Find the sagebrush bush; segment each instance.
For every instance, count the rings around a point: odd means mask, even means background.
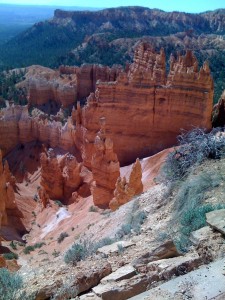
[[[19,299],[15,296],[18,296],[18,290],[22,288],[23,284],[22,278],[19,275],[11,273],[6,269],[4,268],[0,268],[0,299],[3,300],[8,300]]]
[[[195,231],[207,225],[206,220],[206,214],[209,212],[216,210],[225,208],[225,204],[220,204],[214,205],[210,204],[206,204],[195,208],[191,208],[183,213],[183,214],[180,220],[181,227],[180,228],[180,234],[178,238],[176,239],[175,243],[177,247],[178,250],[182,252],[186,252],[191,243],[189,239],[191,232]]]
[[[202,163],[205,159],[209,158],[213,159],[217,159],[225,157],[225,135],[220,131],[224,130],[220,128],[213,129],[210,133],[206,133],[205,129],[196,128],[189,132],[184,132],[178,136],[178,142],[179,146],[173,152],[168,155],[164,169],[167,177],[171,180],[176,180],[181,178],[185,176],[190,168],[195,165]]]
[[[67,251],[64,257],[64,259],[65,263],[69,264],[70,263],[74,265],[79,261],[83,260],[86,257],[87,253],[87,249],[85,249],[85,246],[79,243],[74,243],[71,248]]]

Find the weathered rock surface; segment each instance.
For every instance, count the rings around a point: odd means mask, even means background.
[[[166,279],[166,280],[170,279],[174,275],[178,276],[183,275],[189,272],[198,267],[202,264],[202,260],[201,259],[197,253],[193,253],[186,256],[181,257],[177,257],[165,259],[160,260],[148,263],[147,268],[148,271],[156,271],[161,279]]]
[[[158,247],[152,251],[148,252],[140,257],[134,260],[133,262],[133,266],[136,268],[138,268],[140,266],[145,265],[150,262],[153,261],[161,259],[168,258],[176,257],[180,255],[177,250],[173,242],[172,241],[168,241]]]
[[[120,174],[120,167],[119,162],[116,155],[113,150],[113,141],[106,135],[105,128],[105,119],[103,118],[99,121],[101,121],[101,128],[97,135],[95,139],[95,152],[92,157],[91,165],[92,169],[94,183],[92,189],[93,201],[95,205],[101,207],[105,208],[109,206],[109,204],[113,197],[113,193],[115,188],[116,182]]]
[[[5,258],[2,256],[0,256],[0,268],[6,268],[7,264]]]
[[[17,207],[15,200],[15,195],[14,191],[13,186],[15,182],[14,180],[15,178],[11,175],[9,170],[8,163],[4,162],[6,163],[3,166],[2,159],[2,154],[0,149],[0,227],[1,229],[1,225],[6,225],[7,223],[7,215],[16,215],[18,214]]]
[[[119,281],[124,279],[128,279],[136,275],[136,271],[131,265],[127,265],[118,269],[114,272],[107,276],[102,279],[101,282],[102,283],[104,284],[108,282],[112,282]]]
[[[225,91],[224,91],[221,96],[217,104],[214,105],[212,115],[212,123],[213,127],[224,127],[225,123]]]
[[[14,106],[5,108],[0,111],[0,133],[1,137],[0,144],[3,154],[3,156],[13,149],[17,144],[22,143],[27,143],[33,141],[39,141],[53,148],[55,147],[59,147],[72,153],[74,152],[75,140],[75,127],[72,123],[72,119],[68,117],[67,123],[63,126],[61,122],[53,120],[53,121],[48,120],[47,116],[43,115],[35,114],[31,117],[28,112],[28,107],[26,106],[23,107],[18,105]]]
[[[70,280],[67,288],[74,288],[74,297],[79,294],[90,289],[98,284],[102,278],[108,275],[112,272],[111,267],[109,263],[104,264],[97,267],[91,268],[88,270],[84,270],[84,272],[78,272],[75,277]],[[56,291],[62,287],[63,285],[62,281],[57,280],[59,281],[52,281],[52,282],[45,285],[44,286],[42,282],[42,287],[38,289],[37,294],[35,299],[38,300],[44,300],[56,294]],[[65,289],[62,293],[61,297],[66,297],[66,293],[69,291]]]
[[[206,214],[206,222],[213,228],[219,231],[224,235],[225,235],[225,209],[222,209],[218,210],[212,211]]]
[[[149,300],[155,299],[160,300],[164,300],[166,299],[171,300],[196,299],[200,300],[207,299],[224,299],[225,291],[223,268],[224,268],[224,258],[219,260],[205,266],[200,267],[200,268],[182,276],[173,279],[157,287],[143,293],[132,298],[132,300],[140,300],[144,299]]]
[[[122,178],[120,177],[117,179],[116,186],[114,193],[114,198],[110,201],[109,206],[112,210],[115,210],[120,206],[126,203],[130,200],[131,200],[133,196],[137,195],[143,192],[142,175],[142,170],[141,165],[139,160],[138,158],[134,164],[133,164],[131,172],[129,178],[128,182],[127,182],[125,177]]]
[[[83,142],[83,156],[86,165],[90,164],[91,158],[94,151],[93,143],[98,129],[98,119],[103,116],[107,119],[107,129],[110,129],[110,137],[114,143],[114,149],[118,156],[119,161],[123,165],[133,162],[138,157],[146,157],[159,151],[176,143],[176,137],[182,128],[188,130],[196,126],[211,128],[211,115],[213,99],[213,83],[207,63],[198,71],[197,61],[192,52],[188,51],[185,56],[171,57],[170,70],[168,76],[166,76],[165,65],[165,55],[162,49],[159,55],[153,51],[149,45],[141,44],[137,48],[134,57],[134,62],[130,67],[127,73],[121,73],[115,82],[100,82],[96,84],[96,89],[95,93],[89,96],[87,105],[82,109],[80,130],[82,131]]]
[[[109,254],[118,252],[118,247],[120,247],[120,246],[125,249],[126,248],[130,247],[135,244],[129,241],[118,241],[120,242],[116,242],[110,245],[107,245],[102,247],[97,250],[97,253],[102,253],[106,255],[110,255]]]
[[[96,65],[83,65],[80,67],[73,67],[61,66],[57,71],[41,66],[32,66],[28,68],[25,81],[19,83],[18,87],[26,87],[28,94],[28,103],[34,105],[39,106],[47,103],[51,100],[67,108],[70,104],[75,104],[77,100],[83,99],[95,90],[96,83],[98,80],[105,81],[115,81],[120,70],[117,68],[110,68],[106,66]]]
[[[76,158],[72,155],[68,154],[60,158],[57,157],[53,149],[50,148],[47,153],[43,152],[40,157],[41,167],[41,184],[40,182],[42,188],[38,195],[41,196],[44,208],[46,205],[47,200],[48,202],[48,197],[55,200],[59,200],[68,201],[72,196],[73,192],[77,191],[82,184],[81,171],[82,164],[77,162]]]
[[[100,284],[97,286],[93,288],[94,293],[102,299],[105,300],[125,300],[138,294],[146,290],[149,285],[153,282],[158,281],[159,279],[158,275],[154,272],[150,272],[147,275],[139,274],[129,279],[125,279],[118,282],[104,284]]]
[[[212,233],[213,232],[212,228],[208,227],[210,226],[206,226],[198,230],[194,231],[190,234],[190,239],[193,244],[198,245],[202,242],[207,241],[207,240]]]

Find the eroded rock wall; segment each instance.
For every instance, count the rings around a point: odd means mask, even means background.
[[[3,150],[3,155],[10,151],[15,145],[33,140],[37,140],[53,148],[57,146],[67,151],[73,151],[77,149],[81,154],[85,165],[91,168],[91,161],[95,150],[94,145],[96,135],[99,129],[99,119],[104,116],[107,121],[106,130],[109,138],[113,140],[115,152],[121,165],[125,165],[134,162],[137,157],[142,158],[153,154],[161,150],[176,144],[176,138],[181,128],[188,130],[196,126],[211,129],[211,117],[213,98],[213,83],[207,62],[199,70],[197,60],[191,51],[187,51],[185,56],[170,57],[170,71],[166,76],[166,59],[163,49],[158,54],[148,45],[142,43],[137,47],[134,58],[134,63],[127,68],[126,72],[116,71],[105,67],[85,66],[80,68],[72,67],[62,67],[61,74],[73,73],[80,78],[79,89],[81,94],[95,88],[95,92],[90,94],[87,104],[82,108],[77,104],[77,111],[73,110],[72,115],[64,126],[59,122],[38,116],[29,117],[26,107],[15,106],[0,110],[0,131],[1,137],[0,146]],[[100,77],[104,81],[96,81]],[[85,86],[89,86],[86,91]]]
[[[86,165],[91,165],[91,160],[94,150],[94,142],[96,134],[98,130],[98,119],[104,116],[107,121],[107,129],[109,132],[109,137],[114,141],[114,150],[117,154],[119,160],[122,165],[128,164],[134,161],[138,157],[142,158],[148,156],[157,152],[176,143],[176,138],[179,133],[181,128],[189,130],[196,126],[211,129],[211,117],[213,98],[213,84],[208,65],[205,63],[198,72],[197,60],[191,51],[187,51],[186,56],[171,57],[169,74],[166,76],[165,54],[163,50],[158,54],[153,51],[150,46],[144,44],[140,44],[135,53],[134,62],[130,67],[127,73],[121,73],[115,82],[101,82],[97,83],[95,93],[89,96],[87,105],[81,110],[80,117],[80,125],[77,129],[77,143],[83,145],[82,150],[82,155]]]
[[[26,87],[28,94],[28,104],[38,106],[48,103],[50,100],[66,107],[75,104],[77,100],[83,99],[95,90],[97,80],[106,81],[114,81],[120,71],[120,68],[110,68],[106,66],[96,65],[83,65],[80,67],[75,67],[61,66],[58,70],[54,70],[40,66],[32,66],[28,68],[25,81],[24,81],[17,85],[21,87]]]
[[[0,149],[0,229],[2,225],[6,225],[8,221],[8,215],[18,215],[18,211],[17,206],[15,200],[15,195],[13,187],[15,184],[15,179],[10,173],[7,161],[3,164],[2,157],[2,153]]]

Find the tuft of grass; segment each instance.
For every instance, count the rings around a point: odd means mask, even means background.
[[[90,205],[89,212],[97,212],[98,210],[98,208],[96,206],[92,205],[91,207]]]
[[[58,257],[60,254],[60,252],[55,250],[54,248],[54,252],[53,250],[52,254],[54,257]]]

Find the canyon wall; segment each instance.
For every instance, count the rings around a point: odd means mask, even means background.
[[[81,155],[85,165],[91,168],[92,157],[95,151],[95,138],[99,128],[99,119],[104,116],[106,120],[106,131],[109,138],[113,140],[115,152],[121,165],[125,165],[135,161],[137,157],[142,158],[153,154],[176,143],[176,137],[180,132],[180,128],[188,130],[196,126],[211,129],[211,117],[213,98],[213,83],[208,65],[205,63],[199,70],[197,61],[191,51],[187,51],[186,56],[177,55],[177,58],[170,56],[170,69],[167,76],[166,71],[166,58],[163,50],[158,53],[154,52],[150,46],[142,43],[137,47],[134,58],[134,63],[129,66],[125,72],[120,71],[116,81],[105,82],[97,81],[95,93],[90,94],[87,103],[82,109],[78,103],[76,112],[75,109],[65,125],[57,121],[51,121],[47,118],[39,115],[30,117],[26,107],[13,106],[0,110],[0,133],[1,137],[0,144],[4,155],[19,143],[25,143],[36,139],[52,148],[59,147],[67,151]],[[68,67],[61,70],[62,73],[73,73],[73,68]],[[108,79],[115,80],[114,75],[109,75]],[[85,87],[88,81],[84,80],[81,86]],[[85,66],[79,70],[85,70]]]
[[[15,178],[11,175],[7,161],[4,162],[4,165],[2,159],[2,153],[0,149],[0,229],[2,225],[6,225],[8,222],[8,216],[18,216],[18,211],[17,206],[15,200],[14,186],[15,184]]]
[[[45,144],[49,147],[53,148],[58,147],[73,153],[75,148],[75,127],[72,123],[72,119],[69,117],[67,123],[63,125],[61,122],[55,121],[51,121],[44,115],[35,115],[31,117],[28,112],[28,106],[15,106],[13,105],[0,111],[0,147],[3,153],[3,157],[17,145],[37,140]]]
[[[29,67],[24,81],[18,84],[18,87],[26,87],[28,94],[28,103],[37,106],[44,105],[50,101],[54,101],[63,107],[67,107],[75,104],[77,100],[83,99],[95,90],[97,80],[106,81],[115,81],[120,69],[118,68],[110,68],[106,66],[96,65],[83,65],[80,67],[75,67],[61,66],[58,70],[54,70],[40,66],[33,66]]]
[[[165,55],[163,50],[158,54],[153,51],[150,46],[142,43],[137,47],[134,58],[134,62],[129,68],[128,72],[121,73],[115,82],[101,82],[97,83],[95,93],[89,96],[87,105],[80,111],[80,123],[77,129],[77,145],[82,144],[82,155],[86,165],[91,166],[91,159],[94,152],[94,142],[96,134],[98,130],[98,119],[105,116],[107,124],[106,129],[110,137],[114,143],[114,149],[122,166],[134,162],[137,157],[142,158],[153,154],[176,143],[176,138],[179,133],[181,128],[189,130],[196,126],[211,129],[211,117],[213,98],[213,83],[207,62],[198,71],[198,65],[197,60],[191,51],[187,51],[185,56],[178,55],[176,59],[172,56],[170,59],[170,70],[168,76],[166,74],[166,66]]]

